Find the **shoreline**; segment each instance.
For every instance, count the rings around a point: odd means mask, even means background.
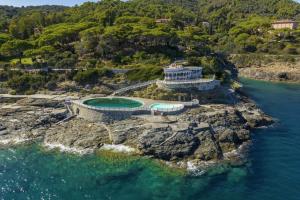
[[[242,76],[242,75],[237,78],[241,79],[239,78],[244,79],[246,79],[258,81],[267,82],[274,83],[278,83],[289,84],[298,85],[300,84],[300,80],[298,81],[291,81],[281,80],[283,81],[278,80],[262,79],[257,78],[250,76]]]
[[[257,67],[246,67],[244,68],[238,68],[239,74],[239,78],[245,78],[270,82],[277,83],[283,83],[300,84],[300,69],[295,69],[295,72],[286,72],[285,70],[275,71],[271,68]]]
[[[22,99],[13,103],[9,102],[0,102],[0,125],[7,128],[8,134],[0,136],[0,144],[4,146],[14,145],[31,141],[42,140],[41,145],[50,150],[57,149],[63,152],[75,153],[81,155],[88,153],[93,153],[100,150],[137,155],[164,162],[167,166],[170,162],[172,166],[194,171],[201,170],[210,166],[233,162],[231,163],[234,165],[242,163],[243,153],[240,149],[250,141],[250,131],[256,128],[271,124],[274,122],[270,117],[266,115],[249,99],[245,97],[239,97],[237,93],[235,97],[240,99],[240,103],[233,106],[224,104],[208,104],[195,108],[188,109],[187,111],[174,117],[151,117],[153,116],[134,117],[127,120],[117,121],[112,124],[107,124],[105,129],[102,124],[87,121],[82,119],[76,118],[61,124],[56,124],[67,117],[66,109],[61,101],[57,101],[46,99]]]

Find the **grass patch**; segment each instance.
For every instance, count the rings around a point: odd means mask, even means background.
[[[158,79],[162,79],[163,77],[163,70],[161,67],[155,66],[146,66],[144,67],[138,68],[131,70],[130,71],[126,73],[127,77],[128,80],[133,81],[146,81]]]
[[[22,64],[27,65],[32,65],[33,63],[32,59],[30,58],[22,58],[21,60]],[[12,64],[16,64],[19,63],[19,59],[17,58],[10,60],[11,65]]]

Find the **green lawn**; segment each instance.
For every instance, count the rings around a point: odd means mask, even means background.
[[[33,63],[31,58],[22,58],[22,62],[21,60],[22,64],[27,65],[32,65]],[[19,61],[20,60],[16,58],[9,61],[11,62],[9,63],[13,64],[17,64]]]

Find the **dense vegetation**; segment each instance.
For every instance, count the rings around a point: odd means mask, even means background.
[[[292,0],[145,0],[132,0],[124,2],[119,0],[103,0],[97,3],[86,3],[80,6],[70,7],[50,6],[19,8],[0,6],[0,65],[7,70],[13,67],[23,68],[27,65],[36,68],[47,66],[54,68],[72,68],[80,69],[77,75],[73,74],[67,78],[82,84],[97,84],[102,76],[113,78],[105,69],[110,68],[129,68],[134,69],[126,74],[129,80],[136,81],[161,78],[163,66],[178,58],[185,58],[193,65],[202,65],[206,75],[216,75],[221,79],[226,80],[230,66],[226,58],[227,54],[255,53],[296,55],[300,53],[300,30],[272,30],[271,22],[277,19],[300,19],[300,5]],[[28,81],[28,75],[21,75],[16,81],[20,84],[24,82],[30,83],[35,81],[44,86],[54,77],[41,78],[37,75]],[[24,86],[23,90],[35,90],[36,86]],[[169,19],[164,23],[157,23],[155,19]],[[7,85],[16,90],[17,85],[8,83]],[[87,69],[87,72],[80,72]]]

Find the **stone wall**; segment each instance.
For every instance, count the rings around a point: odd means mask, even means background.
[[[78,104],[74,104],[74,102],[71,107],[72,110],[74,114],[75,114],[80,118],[82,118],[92,122],[104,122],[108,123],[118,120],[116,121],[123,120],[128,118],[132,115],[132,111],[106,111],[94,110]]]
[[[158,81],[157,84],[159,87],[167,89],[176,90],[193,89],[197,89],[200,91],[205,91],[212,90],[220,86],[220,81],[216,80],[210,80],[212,81],[200,82],[196,82],[186,83],[179,82],[176,84],[175,85],[173,81],[172,84],[168,84],[168,82],[166,81]]]

